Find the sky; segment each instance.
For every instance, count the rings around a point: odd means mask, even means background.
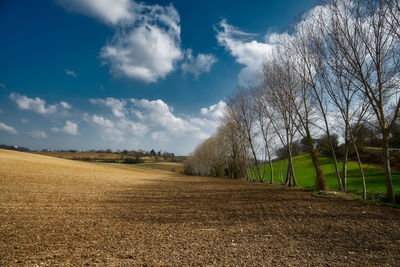
[[[24,146],[33,149],[129,149],[161,150],[187,156],[199,143],[215,132],[226,105],[226,100],[238,86],[246,84],[255,74],[262,59],[268,56],[278,36],[288,29],[306,12],[314,6],[315,1],[307,0],[270,1],[266,0],[238,1],[228,0],[177,1],[90,0],[5,0],[0,3],[0,144]]]

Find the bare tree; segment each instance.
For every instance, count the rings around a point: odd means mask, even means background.
[[[261,86],[254,86],[252,92],[255,113],[257,114],[258,126],[262,134],[263,140],[264,142],[265,154],[268,158],[268,162],[270,171],[270,184],[273,184],[274,170],[273,172],[272,156],[271,145],[273,142],[273,135],[272,122],[266,111],[268,111],[268,106],[269,104],[267,100],[268,99],[263,93],[265,92]]]
[[[326,182],[324,174],[320,166],[319,160],[312,135],[312,130],[314,123],[312,123],[319,119],[315,116],[316,111],[314,107],[317,105],[319,96],[316,83],[314,80],[315,72],[314,53],[310,50],[310,46],[308,36],[301,27],[297,27],[297,34],[292,38],[290,42],[286,42],[285,49],[291,56],[286,64],[288,64],[292,69],[293,74],[296,75],[293,79],[298,79],[297,86],[294,86],[291,91],[288,91],[296,116],[293,120],[296,125],[299,132],[306,140],[310,153],[316,174],[316,188],[319,190],[326,190]]]
[[[253,107],[252,97],[251,96],[250,89],[238,88],[234,95],[229,99],[227,106],[227,110],[230,120],[235,126],[239,132],[241,132],[246,140],[252,154],[253,159],[251,163],[251,167],[255,166],[256,174],[257,177],[254,177],[253,180],[258,180],[262,182],[264,181],[260,168],[257,157],[257,152],[256,145],[255,141],[257,133],[255,129],[257,117]],[[255,175],[251,172],[253,172],[253,167],[250,170],[250,175]]]
[[[292,185],[297,185],[294,169],[292,147],[295,135],[297,131],[294,120],[294,107],[290,105],[291,101],[290,92],[294,87],[296,82],[293,78],[293,74],[289,65],[282,62],[280,56],[277,55],[280,51],[275,53],[270,59],[266,59],[262,64],[263,74],[263,81],[262,86],[269,105],[265,112],[270,120],[274,130],[282,144],[287,149],[288,155],[288,169],[286,177],[285,184]]]
[[[351,1],[329,0],[329,16],[324,17],[324,24],[328,25],[326,33],[334,43],[336,48],[343,57],[341,59],[343,72],[355,88],[360,88],[359,92],[366,97],[375,116],[382,138],[382,151],[386,182],[386,194],[388,202],[395,202],[390,164],[389,147],[389,137],[391,129],[399,115],[400,103],[399,93],[400,81],[400,53],[399,38],[394,29],[389,24],[387,19],[391,14],[390,6],[383,0],[355,0]],[[387,111],[392,107],[394,107],[394,114]]]

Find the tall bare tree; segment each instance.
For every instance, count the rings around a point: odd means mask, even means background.
[[[295,135],[297,131],[294,119],[294,107],[290,104],[291,102],[290,92],[294,87],[297,81],[294,79],[292,71],[289,65],[285,63],[279,55],[283,51],[278,51],[270,58],[265,60],[262,65],[263,75],[263,80],[262,87],[269,104],[269,110],[265,110],[266,114],[270,120],[274,130],[282,144],[287,149],[288,157],[288,169],[286,177],[285,184],[292,185],[297,185],[294,169],[292,147]]]
[[[351,1],[337,0],[329,0],[328,5],[328,16],[324,17],[324,24],[330,26],[326,28],[326,33],[343,56],[341,59],[343,71],[349,80],[368,100],[375,117],[382,139],[382,151],[386,182],[386,194],[388,202],[395,202],[390,164],[389,145],[389,137],[391,129],[399,115],[400,103],[399,93],[400,81],[400,53],[399,38],[395,30],[388,22],[387,18],[391,16],[391,9],[386,0],[355,0]],[[387,111],[392,107],[394,107],[394,114]]]
[[[244,136],[246,140],[252,154],[253,159],[250,166],[255,166],[256,176],[253,180],[258,180],[262,182],[264,181],[264,177],[262,176],[257,156],[256,141],[256,137],[257,133],[255,129],[257,118],[253,105],[251,94],[249,88],[238,88],[233,96],[229,100],[227,105],[227,109],[228,115],[231,121],[235,126]],[[253,168],[251,168],[250,175],[254,175],[253,172]]]
[[[272,127],[272,122],[269,115],[266,113],[271,112],[268,108],[269,104],[268,101],[268,97],[264,96],[265,91],[263,90],[262,86],[254,86],[252,92],[254,107],[253,107],[257,115],[258,121],[258,126],[262,134],[263,139],[264,143],[265,153],[268,158],[268,162],[270,171],[270,184],[273,184],[273,180],[274,174],[272,160],[272,153],[271,149],[273,141],[273,135],[274,133]]]
[[[294,120],[299,132],[306,140],[310,153],[316,174],[316,188],[319,190],[326,190],[326,182],[324,174],[321,168],[314,141],[312,134],[312,129],[318,119],[316,115],[316,111],[315,107],[319,100],[319,92],[315,80],[315,55],[311,48],[309,41],[309,36],[302,27],[297,27],[297,31],[295,36],[289,39],[290,41],[285,42],[285,50],[291,57],[287,56],[288,60],[287,64],[292,68],[293,75],[295,75],[294,79],[298,79],[298,81],[291,91],[288,92],[296,115]]]

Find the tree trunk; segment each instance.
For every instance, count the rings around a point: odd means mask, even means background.
[[[386,195],[387,201],[391,203],[396,203],[395,198],[391,174],[390,159],[388,139],[389,139],[389,130],[385,129],[382,134],[383,134],[382,143],[384,168],[386,180]]]
[[[287,184],[290,186],[296,186],[297,184],[295,177],[293,163],[292,152],[291,148],[292,143],[291,139],[289,135],[289,129],[286,128],[286,140],[288,156],[288,169],[285,184]]]
[[[342,173],[342,182],[343,190],[346,191],[347,183],[347,172],[348,154],[349,150],[348,145],[348,140],[345,141],[344,154],[343,160]]]
[[[290,149],[289,158],[289,170],[288,168],[289,176],[289,186],[297,186],[297,182],[295,178],[294,168],[293,164],[293,160],[291,151]]]
[[[363,170],[361,161],[358,150],[356,145],[354,136],[351,130],[349,130],[350,132],[351,139],[354,147],[357,158],[359,169],[361,176],[362,181],[363,195],[363,199],[366,200],[366,185],[365,178]]]
[[[271,159],[271,156],[268,144],[267,147],[267,151],[269,163],[270,169],[270,184],[273,184],[273,167]]]
[[[329,131],[327,133],[330,149],[331,151],[331,157],[332,155],[335,171],[338,182],[338,187],[339,191],[344,191],[344,189],[340,175],[339,168],[338,169],[338,164],[336,154],[333,145]]]
[[[308,129],[306,129],[307,137],[306,135],[308,145],[310,150],[310,155],[311,153],[312,160],[316,173],[316,189],[321,191],[326,190],[326,182],[324,174],[320,166],[320,164],[319,160],[317,156],[317,153],[314,147],[314,143],[312,139],[311,135]]]
[[[336,156],[332,141],[328,123],[325,111],[320,100],[318,100],[320,105],[321,110],[323,115],[326,131],[327,137],[328,137],[329,145],[330,149],[334,164],[336,175],[338,182],[339,191],[344,191],[344,189],[340,175]]]
[[[348,133],[348,129],[346,125],[345,136],[344,153],[342,171],[342,182],[343,190],[346,191],[347,185],[347,166],[348,160],[349,146]]]
[[[261,177],[261,172],[259,168],[257,159],[254,147],[253,148],[252,138],[250,136],[251,134],[249,130],[248,132],[248,140],[250,144],[250,146],[254,159],[257,172],[258,177],[260,182],[263,182],[263,177]]]

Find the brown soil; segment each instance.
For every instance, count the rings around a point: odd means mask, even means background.
[[[75,265],[137,265],[160,266],[207,265],[216,266],[325,265],[338,266],[357,265],[400,266],[400,209],[369,204],[359,201],[325,197],[313,197],[310,192],[231,180],[182,176],[154,171],[150,172],[72,161],[16,152],[0,150],[0,266],[25,265]]]

